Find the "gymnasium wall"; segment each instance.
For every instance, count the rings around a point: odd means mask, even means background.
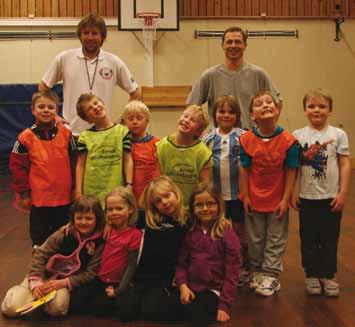
[[[181,20],[179,32],[158,33],[159,40],[155,45],[154,68],[154,85],[192,85],[205,68],[223,62],[224,58],[219,39],[194,39],[194,30],[222,30],[231,25],[238,25],[251,30],[298,29],[300,38],[261,38],[249,40],[246,55],[246,59],[265,68],[282,93],[284,100],[284,107],[279,122],[291,131],[306,124],[301,103],[305,91],[311,88],[321,87],[330,91],[334,98],[334,110],[331,121],[333,125],[343,127],[348,133],[353,151],[355,147],[355,115],[352,111],[355,107],[355,38],[355,21],[347,20],[342,25],[343,36],[339,42],[335,42],[335,23],[330,20],[275,20],[271,21],[253,20]],[[18,41],[0,41],[0,83],[33,83],[39,81],[47,66],[56,53],[62,50],[79,46],[79,40],[22,40]],[[149,62],[144,49],[132,32],[119,32],[111,26],[104,48],[119,55],[130,68],[140,85],[146,85],[148,81]],[[150,132],[162,136],[174,130],[179,111],[174,110],[154,110]],[[118,117],[128,98],[125,93],[117,89],[114,98],[114,118]],[[74,27],[50,27],[52,31],[74,30]],[[5,28],[1,26],[0,31],[9,30],[25,30],[20,27]],[[34,30],[49,30],[44,27],[31,28]],[[141,33],[137,33],[138,39]]]

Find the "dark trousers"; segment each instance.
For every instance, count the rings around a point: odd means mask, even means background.
[[[300,199],[300,231],[301,245],[302,265],[305,271],[306,277],[329,278],[333,278],[337,270],[337,249],[340,230],[341,212],[332,212],[330,205],[332,199],[320,200],[314,200]]]
[[[205,291],[203,292],[194,292],[196,298],[191,303],[187,304],[180,304],[181,309],[184,320],[193,322],[195,326],[195,324],[199,324],[202,326],[210,322],[215,322],[217,315],[217,311],[219,300],[218,296],[212,291]]]
[[[91,314],[97,316],[111,316],[116,314],[115,303],[116,299],[108,297],[106,293],[106,289],[109,285],[116,286],[118,285],[104,283],[97,278],[89,283],[81,286],[73,290],[71,294],[70,305],[70,312],[78,314]]]
[[[46,207],[39,207],[31,206],[29,221],[30,219],[30,236],[32,241],[32,245],[39,245],[43,244],[48,237],[54,232],[67,223],[69,219],[69,211],[70,205],[64,205],[66,206]]]
[[[119,318],[123,321],[130,321],[140,319],[154,321],[173,321],[182,320],[178,313],[178,309],[177,300],[178,292],[174,290],[169,290],[162,287],[150,287],[143,285],[136,285],[129,288],[127,291],[117,298],[116,307],[117,311],[116,312]]]

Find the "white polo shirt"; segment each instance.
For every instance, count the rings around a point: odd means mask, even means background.
[[[98,95],[104,102],[110,115],[112,104],[112,98],[114,86],[117,85],[128,93],[131,93],[136,90],[138,86],[124,62],[117,56],[101,49],[98,58],[91,60],[87,58],[87,69],[86,66],[86,60],[81,48],[63,51],[55,57],[42,79],[46,86],[51,88],[59,81],[63,81],[63,116],[70,124],[73,134],[77,135],[91,126],[84,121],[77,115],[76,108],[76,104],[79,97],[82,93],[90,93],[90,84],[92,84],[92,93]],[[96,67],[96,60],[98,60],[97,67]]]

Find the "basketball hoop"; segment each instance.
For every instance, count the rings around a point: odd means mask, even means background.
[[[153,51],[153,41],[156,40],[156,30],[158,23],[160,15],[159,13],[153,12],[141,12],[143,13],[138,13],[136,14],[137,18],[140,18],[140,22],[142,27],[142,34],[145,47],[149,53]]]

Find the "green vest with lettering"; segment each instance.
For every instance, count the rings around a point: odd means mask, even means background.
[[[173,143],[170,137],[166,137],[157,143],[157,152],[161,173],[168,176],[175,182],[182,192],[183,196],[183,202],[186,209],[188,208],[189,200],[193,190],[198,184],[201,171],[210,159],[212,154],[211,151],[203,142],[199,141],[191,146],[183,147],[178,146]]]
[[[100,131],[87,130],[81,133],[79,138],[79,142],[85,144],[87,149],[87,155],[83,185],[83,193],[96,195],[100,200],[102,205],[104,205],[105,196],[117,186],[122,185],[124,181],[123,176],[123,140],[128,132],[127,127],[117,124],[110,128]]]

